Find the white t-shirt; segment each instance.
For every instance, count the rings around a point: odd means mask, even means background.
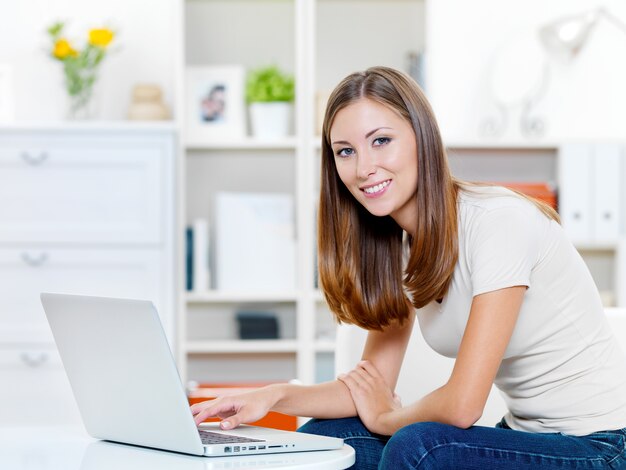
[[[560,432],[572,435],[585,435],[596,431],[626,428],[626,358],[608,325],[596,286],[584,262],[558,224],[541,213],[534,204],[504,188],[494,187],[472,187],[459,193],[458,209],[459,257],[450,287],[441,304],[433,302],[416,312],[425,341],[435,350],[448,357],[456,357],[469,314],[473,296],[512,286],[528,286],[514,331],[494,383],[501,391],[509,410],[505,418],[511,429],[533,432]]]

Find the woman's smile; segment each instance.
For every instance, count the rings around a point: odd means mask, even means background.
[[[382,196],[386,191],[392,180],[388,179],[380,183],[375,183],[375,184],[362,187],[361,189],[365,194],[366,197],[370,198],[374,198]]]

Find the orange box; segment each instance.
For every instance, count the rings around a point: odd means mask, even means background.
[[[510,182],[500,182],[499,185],[516,190],[526,195],[544,202],[551,206],[553,209],[557,210],[557,197],[555,192],[548,183],[532,183]]]
[[[217,394],[221,396],[235,394],[255,389],[268,384],[200,384],[197,388],[187,394],[190,405],[215,398]],[[269,412],[265,417],[251,424],[269,428],[292,431],[297,430],[297,417],[275,412]],[[219,418],[209,418],[203,422],[212,422],[219,421]]]

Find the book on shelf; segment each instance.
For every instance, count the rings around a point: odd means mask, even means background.
[[[200,383],[193,385],[187,394],[190,405],[215,398],[218,396],[232,395],[248,391],[268,385],[270,383]],[[269,412],[266,416],[250,424],[270,428],[292,431],[297,430],[297,417],[275,412]],[[218,418],[209,418],[203,422],[211,422],[220,421]]]
[[[185,267],[186,281],[185,283],[187,292],[193,290],[193,229],[190,227],[186,227],[185,234]]]
[[[209,228],[207,219],[198,218],[193,221],[192,225],[186,228],[185,260],[186,284],[186,290],[191,291],[204,292],[210,289],[209,247]]]
[[[204,292],[210,288],[209,251],[209,227],[208,220],[202,218],[198,218],[193,221],[193,291]]]

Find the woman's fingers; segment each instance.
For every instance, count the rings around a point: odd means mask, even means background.
[[[348,374],[340,374],[337,378],[347,386],[351,393],[355,391],[355,389],[359,386],[353,375],[350,373],[346,373]]]
[[[369,380],[362,370],[355,369],[345,374],[339,374],[338,379],[345,383],[351,391],[370,389],[370,386]]]
[[[220,424],[221,429],[227,430],[228,429],[232,429],[238,426],[243,423],[247,422],[254,421],[253,419],[249,419],[246,415],[246,413],[240,412],[232,415],[221,421]]]
[[[208,418],[216,417],[222,420],[220,423],[221,429],[232,429],[242,424],[257,421],[267,414],[270,408],[268,404],[262,399],[263,395],[255,396],[255,394],[248,395],[227,396],[207,401],[190,406],[196,425],[198,425]]]
[[[197,425],[199,424],[208,418],[215,417],[229,417],[237,413],[237,406],[233,403],[229,401],[219,399],[215,399],[196,404],[191,407],[192,414]]]

